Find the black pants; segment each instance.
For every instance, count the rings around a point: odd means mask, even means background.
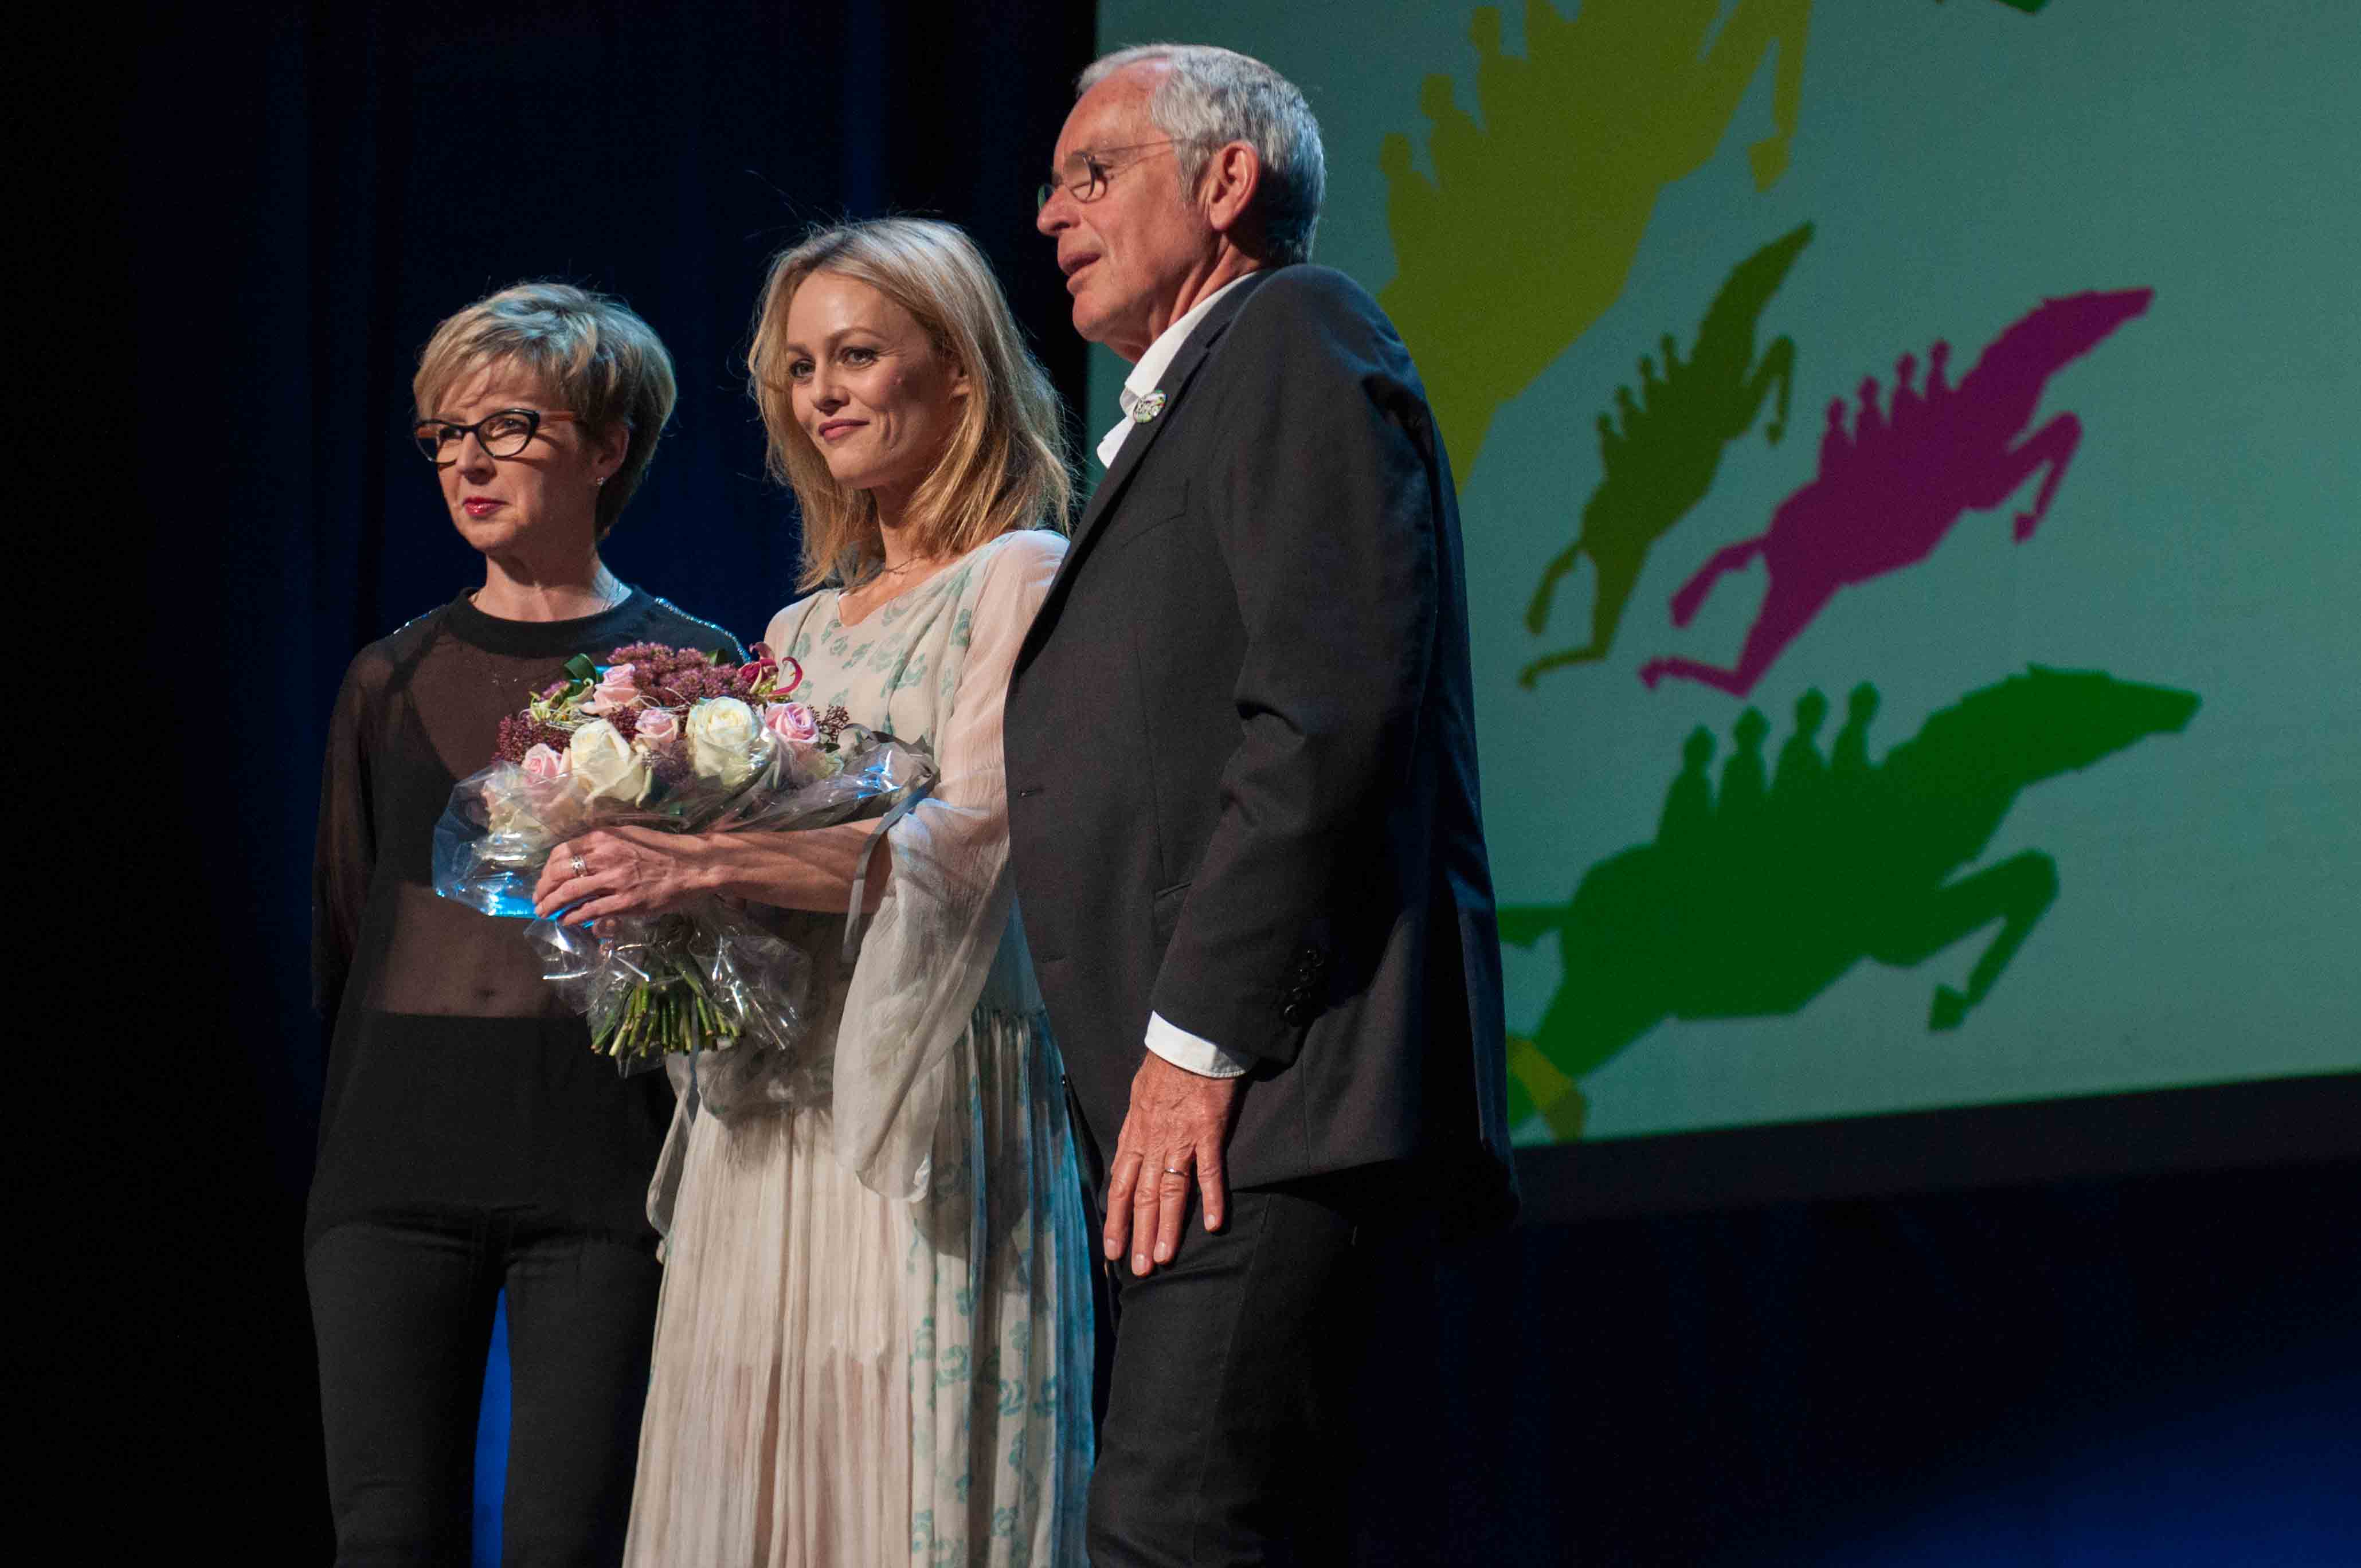
[[[1114,1334],[1087,1523],[1093,1568],[1167,1568],[1422,1560],[1391,1550],[1423,1531],[1433,1468],[1415,1463],[1421,1409],[1433,1395],[1433,1344],[1418,1343],[1435,1321],[1433,1224],[1403,1207],[1405,1174],[1390,1168],[1232,1193],[1228,1223],[1209,1234],[1194,1211],[1173,1263],[1138,1279],[1122,1263],[1102,1273]]]
[[[660,1276],[653,1243],[541,1226],[488,1212],[445,1211],[339,1224],[315,1236],[305,1254],[320,1367],[328,1482],[341,1565],[469,1563],[475,1449],[487,1353],[500,1290],[507,1291],[512,1409],[502,1531],[504,1563],[513,1568],[619,1563],[628,1515]]]

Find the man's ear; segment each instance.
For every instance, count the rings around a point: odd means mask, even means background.
[[[1213,150],[1200,187],[1200,204],[1211,227],[1238,244],[1246,238],[1245,220],[1258,189],[1260,174],[1259,155],[1250,144],[1233,140]]]

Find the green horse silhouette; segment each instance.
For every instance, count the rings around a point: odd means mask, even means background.
[[[1762,752],[1770,725],[1751,707],[1740,717],[1717,795],[1707,774],[1716,740],[1702,726],[1686,740],[1683,767],[1669,787],[1656,839],[1593,864],[1567,905],[1503,908],[1501,938],[1519,947],[1556,937],[1562,979],[1532,1036],[1510,1040],[1511,1108],[1518,1121],[1538,1110],[1562,1139],[1578,1136],[1587,1105],[1576,1083],[1666,1018],[1697,1019],[1795,1014],[1862,958],[1913,968],[1995,920],[2002,928],[1971,966],[1964,992],[1944,983],[1934,990],[1928,1028],[1955,1029],[1982,999],[2056,896],[2059,874],[2050,855],[2032,850],[1955,878],[1982,854],[2024,787],[2087,767],[2154,734],[2180,731],[2200,706],[2194,693],[2036,666],[1933,714],[1916,735],[1872,764],[1867,734],[1879,700],[1873,685],[1858,685],[1828,760],[1816,742],[1829,705],[1816,689],[1796,702],[1796,727],[1770,773]]]
[[[1636,400],[1628,384],[1616,389],[1620,425],[1604,412],[1598,419],[1603,477],[1584,508],[1576,539],[1549,562],[1525,617],[1528,629],[1538,637],[1545,629],[1557,586],[1584,554],[1596,570],[1589,641],[1582,646],[1544,655],[1525,666],[1518,679],[1530,689],[1543,672],[1605,657],[1652,546],[1703,499],[1716,477],[1725,445],[1748,433],[1775,387],[1776,410],[1763,434],[1777,444],[1786,426],[1795,360],[1795,344],[1784,334],[1757,355],[1758,319],[1814,231],[1806,223],[1753,253],[1732,269],[1705,313],[1688,360],[1681,361],[1672,334],[1662,337],[1663,376],[1649,356],[1640,358],[1641,393]]]

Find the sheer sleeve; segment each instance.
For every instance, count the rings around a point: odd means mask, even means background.
[[[834,1142],[840,1165],[873,1191],[911,1201],[925,1197],[932,1176],[929,1157],[946,1092],[950,1047],[966,1027],[1008,924],[1013,893],[1007,872],[1008,839],[1002,712],[1015,657],[1062,558],[1066,542],[1052,533],[1027,532],[1010,536],[985,565],[970,613],[970,638],[949,711],[936,738],[940,777],[933,795],[888,833],[894,872],[862,945],[844,1007],[836,1048]]]
[[[313,999],[315,1009],[332,1020],[337,1012],[356,953],[376,851],[364,718],[367,703],[362,663],[357,660],[346,674],[330,722],[323,774],[313,874]]]

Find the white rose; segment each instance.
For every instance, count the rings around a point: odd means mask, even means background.
[[[646,762],[610,722],[598,718],[576,730],[568,746],[571,777],[589,799],[616,801],[636,806],[647,797],[653,779]]]
[[[718,781],[733,789],[750,778],[755,763],[752,752],[762,727],[750,705],[737,698],[722,697],[700,700],[690,710],[686,725],[692,767],[699,775]]]

